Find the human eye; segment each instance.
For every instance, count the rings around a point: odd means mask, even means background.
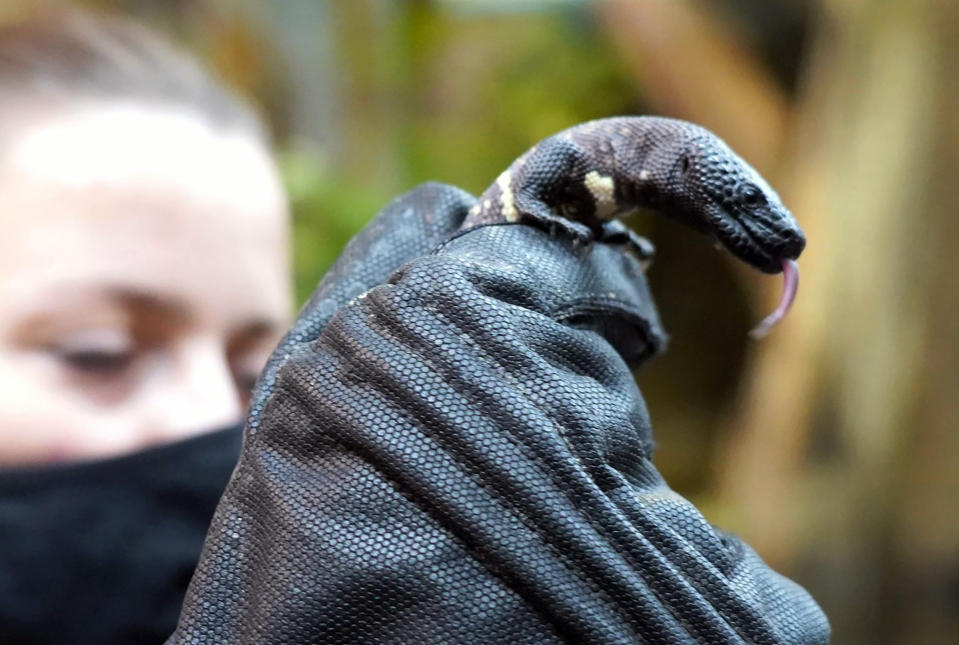
[[[234,373],[234,379],[238,393],[243,401],[248,401],[256,384],[259,372],[255,371],[242,371]]]
[[[254,388],[261,372],[269,356],[271,346],[263,341],[242,343],[240,347],[234,346],[230,352],[229,361],[236,389],[239,396],[244,405],[248,404]]]
[[[243,352],[232,356],[230,360],[235,386],[240,397],[244,404],[248,403],[261,371],[265,364],[268,357],[268,351],[264,348],[250,348]]]
[[[102,329],[69,332],[58,338],[48,346],[49,350],[65,369],[77,376],[101,379],[121,376],[131,368],[136,358],[136,350],[134,339],[123,330]]]
[[[61,360],[71,368],[77,371],[100,375],[104,375],[123,371],[128,368],[133,361],[133,353],[126,351],[117,351],[88,348],[63,351],[60,355]]]

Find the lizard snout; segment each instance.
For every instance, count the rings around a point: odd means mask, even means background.
[[[782,243],[778,250],[781,258],[790,259],[797,259],[804,249],[806,244],[806,238],[804,234],[800,229],[791,227],[782,232]]]

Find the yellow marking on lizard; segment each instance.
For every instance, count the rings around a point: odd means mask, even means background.
[[[501,193],[500,199],[502,210],[502,215],[506,221],[513,222],[518,221],[518,213],[514,204],[514,197],[511,186],[511,172],[508,170],[502,173],[497,179],[496,183],[500,187]]]
[[[615,184],[612,177],[600,175],[600,173],[594,170],[586,174],[584,181],[586,187],[594,198],[595,204],[595,214],[598,219],[609,219],[617,210],[617,205],[615,197]]]

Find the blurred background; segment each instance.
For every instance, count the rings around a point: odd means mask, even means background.
[[[660,114],[693,120],[715,131],[771,181],[796,215],[809,237],[798,301],[785,323],[763,342],[748,341],[746,333],[776,302],[779,280],[750,271],[683,228],[640,216],[631,223],[657,245],[658,257],[648,275],[672,340],[669,351],[636,374],[650,407],[659,443],[657,464],[673,487],[699,505],[710,520],[743,536],[771,565],[807,587],[828,613],[837,643],[942,643],[959,641],[959,258],[959,186],[953,176],[959,164],[959,3],[930,0],[608,0],[287,1],[283,0],[97,0],[78,4],[131,16],[178,42],[261,107],[271,126],[293,207],[296,301],[302,303],[347,240],[395,195],[424,180],[446,181],[478,194],[519,154],[539,139],[583,120],[620,114]],[[0,20],[16,18],[52,3],[3,1]]]

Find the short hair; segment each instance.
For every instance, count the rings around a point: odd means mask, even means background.
[[[211,76],[191,58],[145,28],[131,20],[110,15],[71,10],[47,14],[0,25],[0,95],[36,94],[79,98],[140,101],[147,104],[185,108],[214,124],[248,131],[260,140],[267,140],[266,131],[259,117],[251,106]]]

